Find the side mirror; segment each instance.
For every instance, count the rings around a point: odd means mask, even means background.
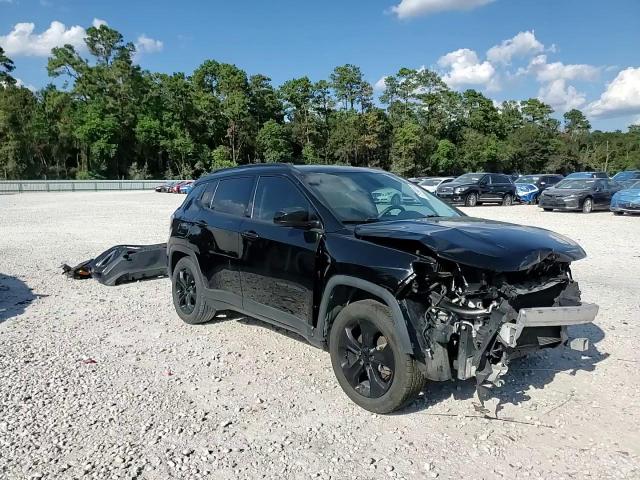
[[[274,223],[283,226],[306,229],[319,228],[321,224],[320,224],[319,220],[310,217],[309,212],[306,208],[298,207],[294,207],[282,210],[275,213],[273,220]]]

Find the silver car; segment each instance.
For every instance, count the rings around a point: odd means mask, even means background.
[[[451,182],[455,177],[428,177],[430,178],[425,178],[418,182],[418,185],[429,192],[435,194],[436,191],[439,185]]]

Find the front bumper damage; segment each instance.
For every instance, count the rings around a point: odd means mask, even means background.
[[[439,264],[436,271],[425,275],[426,281],[421,289],[418,281],[414,282],[412,293],[407,296],[407,310],[416,323],[422,334],[426,377],[437,382],[452,379],[466,380],[475,377],[477,397],[485,414],[484,404],[491,396],[492,387],[503,386],[502,376],[508,372],[510,360],[544,349],[565,346],[582,352],[588,349],[587,338],[569,339],[566,327],[592,323],[598,312],[598,305],[582,302],[577,282],[572,280],[568,264],[549,259],[522,272],[491,272],[454,265]]]

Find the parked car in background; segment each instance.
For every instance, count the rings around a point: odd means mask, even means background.
[[[179,190],[182,185],[186,183],[186,181],[178,181],[171,186],[168,191],[170,193],[179,193]]]
[[[412,200],[412,196],[407,194],[407,192],[402,192],[399,190],[392,188],[382,188],[375,190],[371,193],[374,203],[379,204],[389,204],[395,206],[399,206],[405,203],[410,203]]]
[[[636,180],[634,183],[628,184],[622,189],[615,193],[612,197],[610,205],[610,210],[616,215],[622,215],[625,213],[631,213],[640,214],[640,180]]]
[[[575,172],[570,174],[565,177],[567,179],[580,179],[595,178],[599,178],[608,179],[609,177],[606,172]]]
[[[164,193],[168,192],[171,187],[176,183],[178,183],[175,181],[168,181],[163,184],[156,187],[155,186],[155,191]]]
[[[437,196],[450,203],[456,203],[463,204],[470,207],[482,203],[498,203],[508,206],[512,205],[516,195],[516,188],[509,176],[503,174],[485,173],[468,173],[455,178],[453,181],[439,186],[436,191]]]
[[[193,180],[189,180],[182,183],[178,189],[178,193],[184,194],[188,194],[191,190],[192,186],[194,182]]]
[[[435,193],[438,186],[451,182],[456,178],[452,177],[426,177],[416,183],[421,187],[431,193]]]
[[[618,173],[612,177],[613,180],[620,183],[624,182],[628,182],[634,180],[640,180],[640,170],[631,170],[629,171],[623,171]]]
[[[410,183],[418,184],[422,181],[430,177],[421,176],[420,177],[416,177],[408,178],[408,181],[412,182]]]
[[[566,178],[553,187],[547,189],[539,196],[539,207],[546,211],[551,211],[555,209],[562,210],[576,210],[585,213],[590,213],[594,210],[604,210],[608,209],[613,195],[620,189],[620,185],[608,179],[596,178]]]
[[[560,182],[564,177],[558,174],[533,174],[520,176],[515,182],[518,199],[523,202],[528,203],[536,203],[541,192],[547,188]]]

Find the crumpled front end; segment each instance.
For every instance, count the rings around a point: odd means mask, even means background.
[[[405,304],[423,344],[427,378],[439,381],[455,378],[464,380],[476,376],[480,401],[488,396],[487,386],[503,384],[499,377],[505,374],[512,359],[537,350],[565,345],[584,352],[588,347],[588,341],[584,339],[568,340],[567,326],[593,322],[598,311],[597,305],[582,303],[578,284],[572,279],[569,263],[550,257],[524,271],[514,272],[497,272],[479,269],[445,261],[436,261],[419,265],[405,293]]]

